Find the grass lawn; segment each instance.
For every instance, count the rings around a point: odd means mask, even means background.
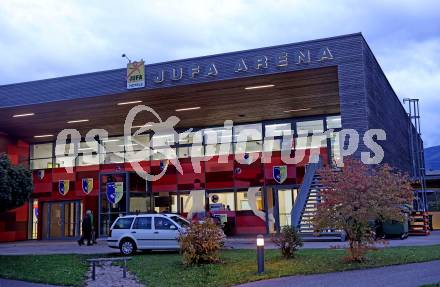
[[[282,259],[278,250],[266,250],[266,272],[262,275],[256,275],[256,252],[252,250],[227,250],[222,252],[223,264],[213,265],[206,265],[186,268],[182,266],[180,254],[174,253],[148,253],[135,256],[129,263],[129,270],[137,275],[139,280],[150,287],[165,286],[169,287],[176,286],[181,287],[192,286],[214,287],[229,286],[241,283],[290,275],[319,273],[376,267],[380,266],[418,262],[440,259],[440,245],[434,246],[386,248],[368,253],[368,262],[360,264],[350,264],[341,262],[346,251],[333,249],[304,249],[299,251],[296,258],[291,260]],[[41,255],[39,256],[0,256],[0,277],[14,279],[63,285],[83,286],[87,269],[86,258],[95,256],[71,255]]]
[[[82,286],[88,269],[88,265],[85,260],[88,257],[80,255],[33,255],[29,256],[0,256],[0,277],[3,278],[21,280],[27,281],[61,285],[78,286]]]

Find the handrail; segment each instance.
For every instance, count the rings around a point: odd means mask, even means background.
[[[320,156],[318,162],[308,164],[304,177],[303,182],[300,187],[291,213],[291,219],[292,225],[295,229],[299,230],[299,226],[301,221],[301,217],[309,196],[310,191],[313,180],[317,170],[322,166],[322,159]]]

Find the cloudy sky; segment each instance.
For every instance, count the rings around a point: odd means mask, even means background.
[[[126,63],[121,57],[122,52],[134,59],[144,58],[149,63],[294,42],[357,32],[363,33],[399,97],[421,98],[422,129],[425,146],[440,145],[440,59],[440,0],[388,1],[384,0],[356,1],[282,1],[246,1],[242,0],[220,1],[198,1],[108,0],[102,1],[60,0],[0,0],[0,50],[2,58],[0,65],[0,85],[5,84],[124,67]]]

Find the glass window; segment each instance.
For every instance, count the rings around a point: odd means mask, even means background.
[[[63,157],[64,156],[73,156],[75,152],[74,149],[74,144],[64,143],[62,144],[56,144],[55,149],[55,155]],[[77,150],[80,151],[80,149]]]
[[[152,147],[162,147],[171,146],[175,145],[175,141],[174,134],[153,134],[151,139],[152,145]]]
[[[238,191],[237,194],[237,209],[238,211],[249,210],[256,211],[254,210],[263,211],[264,207],[264,203],[262,194],[261,190],[254,191],[252,190],[251,196],[249,196],[248,191]]]
[[[148,150],[136,150],[138,151],[126,152],[125,155],[125,162],[131,162],[144,161],[149,160]]]
[[[223,143],[221,144],[214,144],[205,146],[205,154],[206,156],[225,155],[232,154],[232,144],[230,143]]]
[[[328,129],[333,128],[342,128],[341,120],[341,116],[329,116],[331,117],[327,117],[327,127]]]
[[[102,143],[106,153],[115,152],[123,152],[124,150],[124,138],[122,137],[112,137],[105,140],[103,140]],[[100,152],[105,152],[101,150]]]
[[[40,159],[30,160],[30,168],[33,169],[46,169],[51,168],[53,167],[52,162],[52,158],[49,158],[45,159]]]
[[[266,139],[264,142],[264,149],[262,149],[266,152],[276,151],[280,151],[281,149],[281,139]]]
[[[129,204],[129,211],[134,213],[147,212],[150,210],[150,197],[147,196],[146,193],[130,193]]]
[[[122,152],[116,152],[114,153],[108,152],[104,154],[101,154],[101,163],[105,164],[116,163],[123,163],[124,161],[124,153]]]
[[[227,143],[232,142],[232,128],[219,127],[217,128],[213,128],[205,129],[203,132],[204,140],[205,144],[210,144]]]
[[[235,147],[235,154],[248,153],[257,152],[261,152],[263,147],[262,146],[262,141],[251,141],[249,142],[244,142],[234,143]]]
[[[338,132],[334,132],[330,134],[330,138],[332,155],[332,161],[336,163],[340,163],[342,159],[341,156],[341,152],[340,139],[339,137],[340,133]]]
[[[177,215],[173,215],[169,217],[175,222],[179,224],[180,226],[185,227],[189,226],[191,224],[188,221],[181,217]]]
[[[301,137],[295,138],[295,149],[311,149],[324,147],[328,146],[326,141],[327,137],[324,135],[312,135],[314,136],[307,137],[303,136]]]
[[[293,133],[291,125],[291,123],[280,123],[278,124],[274,124],[266,125],[265,128],[265,137],[277,137],[285,135],[292,135]]]
[[[137,217],[133,225],[133,229],[151,229],[152,227],[152,222],[151,224],[152,218],[150,217]]]
[[[151,158],[153,160],[172,159],[176,158],[177,154],[176,153],[176,148],[170,147],[172,148],[154,149],[150,152],[152,153]]]
[[[113,229],[130,229],[132,223],[134,218],[133,217],[129,217],[127,218],[119,218],[116,222],[113,227]]]
[[[132,143],[132,147],[131,145],[132,150],[136,151],[147,150],[148,150],[149,146],[149,135],[137,135],[139,136],[135,136],[131,137]]]
[[[220,192],[218,193],[210,193],[209,196],[209,209],[212,211],[227,210],[231,210],[231,211],[235,210],[235,205],[234,192]]]
[[[155,217],[154,220],[154,225],[156,230],[173,230],[177,229],[176,225],[169,220],[169,219],[162,217]]]
[[[98,151],[98,142],[94,140],[89,140],[91,141],[81,142],[80,143],[78,150],[79,153],[85,153],[90,154],[93,152],[97,153]]]
[[[32,159],[45,158],[52,158],[52,154],[53,144],[51,143],[46,143],[44,144],[36,144],[32,145],[31,152],[31,157]]]
[[[77,165],[80,166],[97,165],[99,164],[99,155],[97,154],[93,154],[88,155],[82,155],[78,156],[78,161]]]
[[[324,131],[323,126],[323,120],[315,120],[313,121],[309,121],[297,122],[296,127],[297,125],[297,134],[299,135],[303,135],[312,134],[321,133]]]
[[[238,126],[234,126],[234,132],[233,138],[234,142],[241,141],[249,141],[262,140],[262,126],[261,122],[256,124],[242,125]]]
[[[55,161],[55,167],[74,167],[75,165],[75,157],[71,156],[66,156],[68,157],[57,157]]]

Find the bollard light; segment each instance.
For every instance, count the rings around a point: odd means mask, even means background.
[[[256,273],[260,274],[264,272],[264,238],[261,234],[257,236],[257,242],[256,240],[257,248],[257,256],[258,272]]]

